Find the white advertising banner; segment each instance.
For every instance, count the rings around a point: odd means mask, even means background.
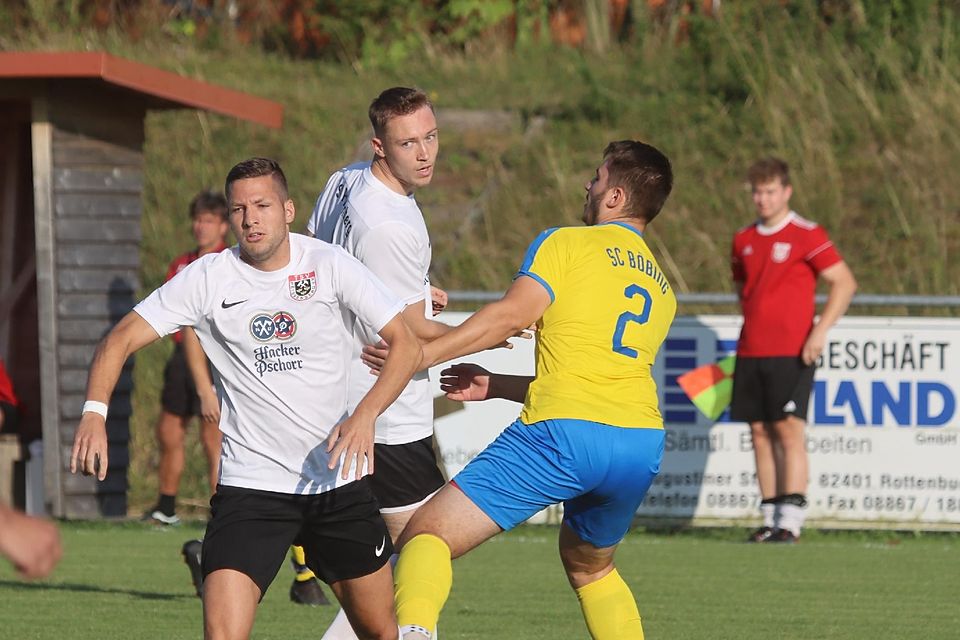
[[[808,414],[807,445],[810,461],[808,522],[813,526],[960,529],[960,419],[956,400],[960,391],[960,319],[872,318],[847,316],[832,329],[817,371]],[[749,429],[746,424],[730,422],[724,414],[715,424],[697,411],[675,381],[678,375],[734,352],[740,324],[739,316],[701,316],[677,318],[653,368],[668,433],[662,470],[637,514],[643,518],[693,521],[698,524],[727,524],[757,519],[759,501]],[[448,475],[457,472],[518,415],[519,404],[499,400],[461,405],[438,398],[437,439]],[[513,350],[497,349],[465,358],[498,373],[533,374],[533,340],[517,340]],[[445,313],[443,319],[452,325],[463,321],[469,314]],[[441,367],[430,372],[436,381]]]

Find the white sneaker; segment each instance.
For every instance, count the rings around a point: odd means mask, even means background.
[[[176,525],[180,523],[180,518],[175,514],[169,516],[158,510],[154,510],[146,517],[143,519],[166,525]]]

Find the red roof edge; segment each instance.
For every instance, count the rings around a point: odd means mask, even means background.
[[[283,104],[217,85],[192,79],[147,65],[130,61],[101,52],[0,52],[0,78],[95,78],[134,91],[166,100],[189,108],[202,109],[238,118],[273,128],[280,128],[283,120]]]

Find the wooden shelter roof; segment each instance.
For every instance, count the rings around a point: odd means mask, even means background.
[[[278,103],[246,93],[186,77],[150,66],[110,55],[103,52],[0,52],[0,79],[80,79],[109,85],[148,97],[149,108],[191,108],[207,110],[275,128],[282,126],[283,106]]]

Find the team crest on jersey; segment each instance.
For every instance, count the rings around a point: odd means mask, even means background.
[[[749,245],[744,246],[743,253],[744,256],[748,256],[753,255],[753,249],[752,245],[747,244]]]
[[[775,242],[772,247],[771,258],[775,263],[783,263],[788,259],[791,249],[791,243]]]
[[[260,342],[266,342],[273,339],[282,340],[289,340],[297,331],[297,322],[289,312],[281,311],[273,313],[260,313],[253,318],[250,323],[250,332],[255,339]]]
[[[307,300],[315,294],[317,290],[317,286],[316,271],[303,274],[292,275],[288,277],[288,282],[290,294],[293,299],[299,301]]]

